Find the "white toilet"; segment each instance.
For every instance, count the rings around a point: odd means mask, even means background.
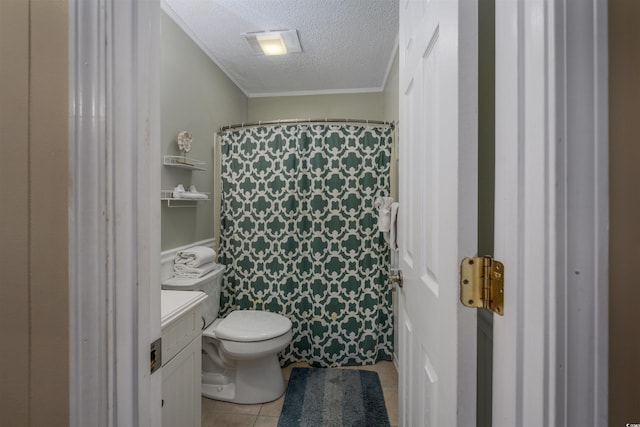
[[[237,403],[252,404],[273,401],[283,394],[285,388],[277,353],[289,345],[292,335],[291,330],[292,324],[289,319],[279,314],[262,311],[248,310],[235,310],[222,319],[217,318],[220,306],[221,280],[225,267],[221,265],[210,273],[200,278],[171,278],[163,283],[162,288],[169,290],[183,290],[202,291],[209,297],[203,302],[202,337],[202,395],[209,398]]]

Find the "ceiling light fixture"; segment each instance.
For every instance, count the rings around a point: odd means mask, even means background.
[[[283,55],[289,53],[295,53],[303,51],[298,37],[297,30],[274,30],[272,31],[251,32],[242,34],[249,44],[254,54],[271,56],[276,55]]]

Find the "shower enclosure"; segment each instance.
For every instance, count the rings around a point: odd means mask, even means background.
[[[240,127],[221,131],[222,187],[220,262],[228,267],[223,280],[222,315],[232,309],[257,309],[280,313],[290,318],[293,324],[293,341],[280,357],[283,365],[298,361],[306,361],[315,366],[363,365],[391,359],[393,354],[392,295],[388,283],[389,247],[378,227],[378,219],[374,204],[375,198],[389,195],[392,130],[390,124],[311,123],[285,123]]]

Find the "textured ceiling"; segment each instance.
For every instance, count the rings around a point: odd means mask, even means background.
[[[162,0],[163,9],[249,97],[321,93],[344,93],[382,90],[395,52],[398,30],[398,0]],[[284,56],[254,56],[241,33],[276,29],[298,29],[303,52]]]

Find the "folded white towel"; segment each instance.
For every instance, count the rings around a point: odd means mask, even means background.
[[[174,264],[174,276],[182,278],[198,278],[203,276],[207,274],[215,269],[217,264],[210,262],[212,263],[205,264],[198,267],[190,267],[186,265],[182,264]]]
[[[193,192],[183,192],[182,194],[181,192],[179,198],[186,199],[199,199],[204,200],[209,199],[207,195],[203,193]]]
[[[172,195],[173,198],[185,199],[196,200],[206,200],[209,198],[207,194],[199,192],[197,192],[196,187],[193,185],[190,186],[188,192],[181,183],[174,188]]]
[[[174,261],[174,265],[183,265],[194,268],[199,267],[205,264],[211,263],[215,261],[216,252],[211,248],[203,246],[195,246],[190,248],[177,252]]]
[[[181,198],[185,191],[184,187],[181,183],[174,188],[172,196],[174,197],[172,198]]]

